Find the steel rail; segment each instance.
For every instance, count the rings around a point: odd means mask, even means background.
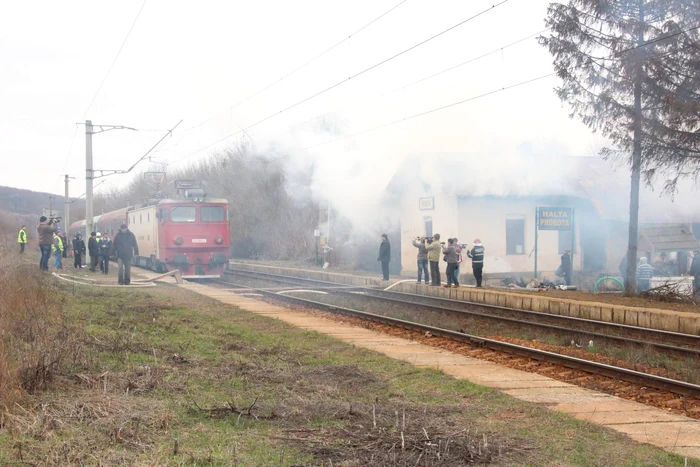
[[[389,325],[422,332],[429,332],[433,335],[443,337],[477,346],[547,362],[570,368],[614,378],[687,396],[700,397],[700,385],[690,383],[619,367],[519,345],[422,324],[362,311],[268,291],[261,289],[255,289],[258,293],[280,300],[326,310],[332,313],[350,316]]]
[[[520,315],[538,320],[563,322],[604,328],[642,335],[651,335],[660,340],[670,341],[683,345],[700,346],[700,336],[653,329],[574,317],[549,314],[495,305],[449,299],[402,292],[386,291],[374,288],[355,286],[351,289],[366,292],[368,297],[399,303],[423,307],[462,316],[467,315],[487,319],[503,321],[562,332],[571,332],[604,339],[616,341],[627,344],[646,345],[659,349],[694,356],[700,356],[700,349],[675,346],[658,342],[642,341],[636,338],[619,336],[583,329],[562,327],[537,321],[523,320],[476,311],[451,308],[447,306],[439,306],[434,303],[441,303],[451,305],[466,306]],[[251,271],[234,270],[228,272],[251,277],[265,276],[281,282],[333,284],[337,283]],[[407,301],[393,297],[408,297]],[[337,293],[350,293],[339,289]]]

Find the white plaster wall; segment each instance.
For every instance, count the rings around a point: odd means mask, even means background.
[[[420,197],[431,196],[418,189],[407,189],[402,199],[401,206],[402,252],[402,273],[412,276],[416,271],[416,248],[411,245],[412,238],[424,235],[424,216],[433,216],[433,232],[441,234],[442,238],[457,237],[461,243],[467,243],[471,246],[475,238],[480,238],[486,249],[485,273],[534,272],[535,218],[535,208],[539,204],[535,199],[521,198],[483,197],[475,198],[460,198],[443,194],[435,195],[435,209],[431,211],[418,209],[418,201]],[[561,256],[558,252],[558,231],[539,231],[538,276],[555,279],[553,273],[559,266]],[[524,255],[506,255],[506,219],[516,219],[521,218],[525,220]],[[575,233],[576,245],[574,255],[574,270],[581,270],[582,260],[579,231]]]
[[[412,244],[412,240],[419,236],[425,236],[425,216],[432,216],[433,234],[439,233],[444,240],[450,237],[459,236],[458,227],[458,202],[457,197],[444,194],[433,195],[429,192],[425,192],[421,187],[406,187],[401,202],[401,224],[402,246],[401,256],[402,272],[411,275],[417,271],[416,256],[418,251]],[[419,198],[432,196],[435,198],[433,210],[419,210]]]

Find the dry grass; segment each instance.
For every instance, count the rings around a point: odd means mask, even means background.
[[[16,251],[8,251],[10,242],[2,242],[6,245],[0,253],[0,288],[2,296],[0,303],[0,409],[6,414],[11,412],[24,393],[30,393],[48,388],[65,362],[75,362],[82,358],[82,347],[76,338],[76,330],[66,325],[63,301],[57,298],[56,290],[47,279],[45,274],[19,256]]]

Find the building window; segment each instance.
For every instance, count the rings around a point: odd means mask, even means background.
[[[506,255],[520,255],[525,254],[524,242],[525,224],[524,219],[506,219]]]
[[[573,251],[572,238],[572,230],[559,230],[558,233],[558,253],[563,254],[567,248]]]
[[[432,237],[433,235],[433,226],[432,217],[430,216],[425,216],[424,218],[425,236],[428,237]]]

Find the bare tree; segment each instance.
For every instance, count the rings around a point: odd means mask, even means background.
[[[614,146],[601,149],[603,158],[615,158],[627,161],[631,168],[630,217],[628,245],[628,265],[625,286],[627,293],[634,293],[638,234],[639,191],[641,174],[649,184],[658,175],[665,177],[665,190],[671,194],[676,191],[679,180],[689,177],[697,182],[700,175],[700,80],[700,4],[692,0],[571,0],[568,4],[550,3],[546,22],[551,31],[550,37],[540,37],[540,42],[553,55],[556,73],[564,82],[556,90],[557,95],[572,107],[572,116],[577,116],[587,125],[610,139]]]

